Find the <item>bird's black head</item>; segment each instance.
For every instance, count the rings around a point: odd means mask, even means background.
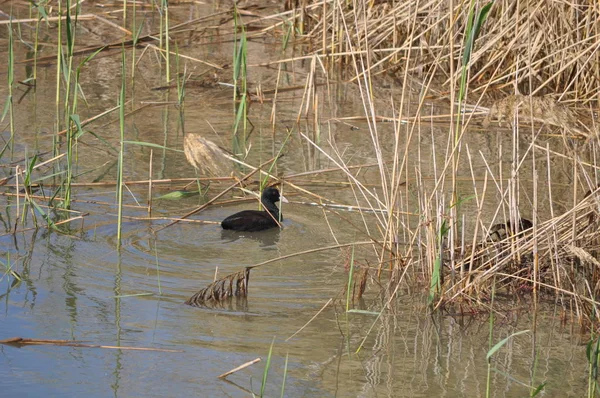
[[[264,203],[274,203],[280,201],[280,194],[277,188],[271,187],[267,187],[263,192],[261,197],[261,201]]]

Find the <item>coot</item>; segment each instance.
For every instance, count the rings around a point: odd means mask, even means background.
[[[507,221],[506,223],[495,224],[490,230],[490,232],[488,236],[492,241],[497,242],[501,241],[505,239],[509,236],[515,236],[517,232],[515,227],[511,221]],[[533,222],[525,218],[520,218],[518,221],[519,236],[524,231],[529,229],[533,227]]]
[[[286,203],[288,201],[280,195],[279,190],[273,187],[269,187],[264,190],[261,197],[261,202],[265,210],[264,211],[252,210],[245,210],[234,214],[223,220],[221,224],[222,228],[227,230],[244,231],[252,232],[264,230],[280,226],[276,220],[280,221],[283,219],[278,208],[275,203],[281,200]]]

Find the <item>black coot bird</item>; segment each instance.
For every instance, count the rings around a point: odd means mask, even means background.
[[[245,210],[234,214],[228,217],[221,222],[222,228],[226,230],[243,231],[253,232],[264,230],[280,226],[276,220],[280,221],[284,219],[275,203],[281,200],[286,203],[288,201],[280,195],[279,190],[273,187],[269,187],[264,190],[261,197],[261,201],[264,211],[252,210]]]
[[[533,222],[525,218],[518,218],[518,227],[519,233],[517,234],[517,230],[511,221],[507,221],[506,223],[495,224],[495,225],[491,227],[490,232],[488,236],[492,241],[497,242],[504,240],[510,236],[521,236],[523,231],[527,230],[533,227]]]

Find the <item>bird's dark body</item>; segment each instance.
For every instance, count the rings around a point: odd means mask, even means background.
[[[279,226],[277,220],[281,221],[283,218],[280,214],[279,210],[275,203],[280,200],[280,196],[279,191],[275,188],[271,187],[264,190],[260,200],[265,209],[264,211],[254,210],[245,210],[234,214],[228,217],[221,222],[222,228],[228,230],[254,232],[261,231]]]
[[[251,210],[245,210],[230,216],[223,220],[221,224],[223,229],[230,230],[254,232],[276,227],[278,226],[276,221],[278,216],[277,212],[271,216],[269,212],[265,211]]]

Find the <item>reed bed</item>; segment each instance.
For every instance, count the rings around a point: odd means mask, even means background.
[[[358,182],[354,185],[372,209],[380,209],[385,216],[376,218],[385,250],[378,250],[381,265],[390,252],[395,256],[390,270],[400,276],[390,278],[392,285],[406,278],[410,284],[420,281],[430,288],[429,299],[434,308],[485,304],[492,292],[529,293],[576,301],[578,320],[596,320],[597,275],[594,271],[597,239],[597,169],[596,85],[581,82],[597,81],[597,26],[598,8],[577,4],[548,6],[544,1],[518,3],[496,2],[487,10],[482,2],[446,3],[366,2],[347,7],[339,1],[314,11],[310,29],[319,54],[326,53],[330,64],[346,65],[344,78],[357,84],[363,103],[372,147],[377,156],[380,178],[378,198]],[[430,117],[432,103],[440,110],[437,114],[446,118],[447,137],[437,145],[444,155],[434,169],[433,184],[427,182],[417,166],[428,160],[418,157],[412,169],[414,142],[423,140],[420,130]],[[484,166],[473,166],[474,158],[482,155],[468,146],[473,131],[489,128],[492,120],[508,130],[511,146],[495,160],[483,158]],[[573,184],[569,205],[564,212],[554,209],[552,160],[560,157],[571,165]],[[375,87],[391,77],[399,87],[387,109],[392,109],[395,133],[391,140],[382,141],[380,114],[383,102]],[[499,225],[515,225],[525,211],[533,217],[533,226],[522,234],[507,227],[498,243],[490,239],[491,232]],[[417,190],[419,213],[418,222],[404,215],[414,205],[413,192]],[[476,202],[475,211],[467,214],[459,209],[466,197]],[[470,175],[472,189],[467,191],[458,181]],[[541,215],[541,201],[549,204],[550,214]],[[508,154],[511,164],[503,170],[501,158]],[[382,155],[389,146],[395,148],[386,159]],[[476,27],[478,19],[485,13],[485,22]]]
[[[598,22],[600,15],[598,7],[585,1],[564,3],[541,0],[528,0],[517,3],[506,1],[494,1],[470,58],[468,83],[479,94],[491,89],[498,96],[514,93],[515,89],[526,95],[550,95],[562,101],[570,100],[585,103],[597,100],[598,88],[597,84],[600,37]],[[407,67],[412,76],[426,76],[434,70],[437,78],[453,91],[452,85],[448,86],[460,71],[455,65],[469,48],[463,44],[468,33],[469,12],[473,7],[482,9],[487,1],[457,2],[420,1],[416,2],[390,1],[360,1],[350,4],[338,1],[313,3],[315,7],[304,9],[307,16],[301,19],[317,47],[315,54],[326,54],[338,62],[351,64],[353,56],[368,54],[371,58],[365,71],[375,75],[387,73],[401,80]]]

